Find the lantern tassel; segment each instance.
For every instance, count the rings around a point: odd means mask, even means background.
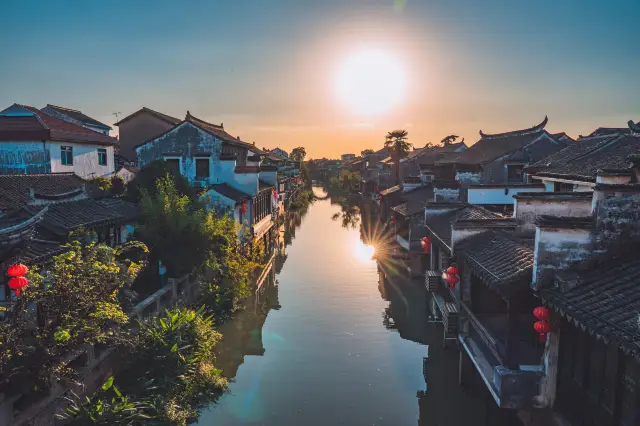
[[[14,290],[16,297],[20,297],[21,293],[21,290],[19,289],[15,289],[17,290]]]
[[[547,338],[546,334],[541,334],[543,333],[539,334],[539,342],[541,343],[545,343],[547,339]]]

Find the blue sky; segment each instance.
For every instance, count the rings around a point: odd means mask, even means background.
[[[380,146],[387,130],[406,127],[414,144],[421,145],[455,132],[474,143],[479,128],[491,133],[531,126],[548,114],[550,131],[566,131],[574,137],[598,126],[622,126],[629,119],[640,120],[640,33],[634,1],[583,1],[357,0],[138,1],[31,1],[4,2],[0,18],[0,108],[16,102],[40,107],[52,103],[78,109],[107,123],[114,123],[113,112],[131,113],[143,105],[181,118],[188,109],[196,116],[223,123],[230,131],[261,146],[290,148],[303,144],[313,158]],[[378,117],[359,117],[340,104],[332,90],[336,67],[354,52],[370,46],[381,47],[393,53],[407,71],[408,94],[401,105]]]

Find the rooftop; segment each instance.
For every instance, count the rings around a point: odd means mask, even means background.
[[[90,117],[78,110],[63,107],[49,104],[44,108],[50,108],[58,112],[83,123],[90,126],[99,127],[110,130],[113,128],[101,122]]]
[[[48,199],[63,198],[80,194],[85,190],[93,190],[93,186],[85,181],[81,178],[73,173],[52,173],[48,174],[0,175],[0,210],[3,210],[22,206],[31,201],[31,190],[36,197],[40,197]]]
[[[151,109],[146,107],[142,107],[142,108],[127,116],[123,118],[113,125],[118,126],[124,122],[129,120],[134,117],[140,114],[145,112],[150,114],[170,124],[179,124],[182,120],[157,111]]]
[[[248,199],[252,198],[250,194],[245,193],[230,186],[225,183],[221,183],[223,184],[219,184],[211,185],[209,188],[214,191],[227,198],[237,202]]]
[[[31,140],[38,141],[47,140],[95,145],[118,145],[118,140],[114,138],[86,128],[51,116],[33,107],[18,104],[14,104],[0,113],[0,141],[25,140]]]
[[[498,219],[503,217],[499,215],[477,206],[469,205],[447,204],[446,207],[451,207],[441,211],[443,207],[439,204],[433,204],[431,207],[438,209],[436,213],[426,215],[425,224],[428,230],[444,244],[450,249],[452,245],[452,225],[459,220],[468,219]]]

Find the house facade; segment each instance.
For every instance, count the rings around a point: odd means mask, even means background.
[[[144,107],[113,124],[119,128],[119,140],[120,144],[119,155],[130,165],[137,165],[137,160],[135,147],[140,144],[171,129],[177,124],[181,122],[180,119],[164,114],[146,107]]]
[[[250,231],[252,238],[262,238],[273,226],[272,213],[277,212],[278,202],[278,193],[276,188],[278,180],[278,168],[273,165],[262,165],[262,159],[267,154],[256,147],[228,134],[222,125],[213,124],[197,118],[187,112],[186,118],[162,134],[140,144],[135,148],[140,168],[143,168],[153,161],[162,160],[186,178],[194,186],[206,189],[204,196],[210,208],[230,214]]]
[[[107,176],[114,172],[115,166],[114,152],[118,145],[118,140],[81,126],[49,115],[33,107],[15,104],[0,112],[0,173],[10,174],[49,173],[74,173],[84,178]]]

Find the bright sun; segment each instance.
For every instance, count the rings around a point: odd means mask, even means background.
[[[363,50],[355,53],[346,60],[339,69],[336,82],[336,91],[341,101],[355,113],[363,115],[376,115],[386,112],[401,102],[404,97],[406,88],[406,78],[404,70],[398,59],[388,52],[381,50],[372,50]]]

